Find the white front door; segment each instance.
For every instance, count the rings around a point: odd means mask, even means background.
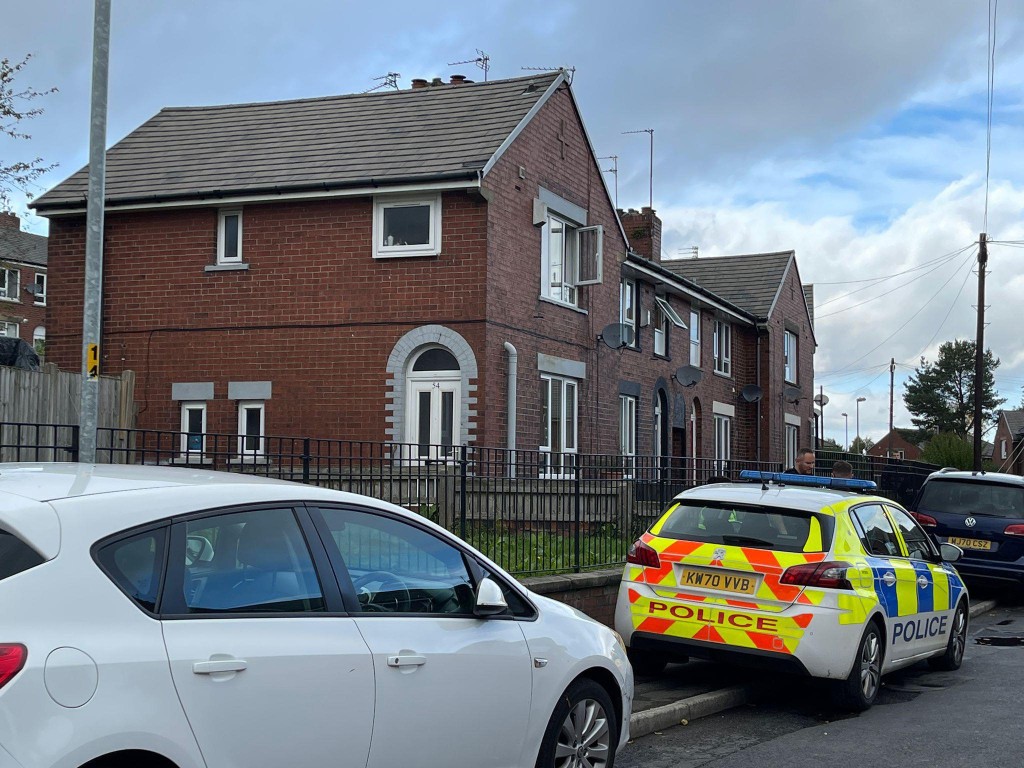
[[[407,426],[407,442],[414,443],[413,458],[423,460],[454,459],[454,451],[459,442],[459,414],[461,410],[460,380],[439,378],[430,380],[409,379],[410,408]]]

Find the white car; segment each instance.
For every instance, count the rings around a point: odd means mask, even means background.
[[[627,742],[633,687],[632,670],[617,634],[565,605],[531,593],[485,557],[448,532],[400,507],[371,498],[290,483],[230,474],[170,468],[68,464],[0,464],[0,768],[121,768],[252,768],[446,766],[612,766],[616,751]]]

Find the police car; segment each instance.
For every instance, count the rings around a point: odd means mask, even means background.
[[[963,552],[952,544],[937,545],[908,512],[894,502],[869,494],[875,483],[744,471],[740,478],[753,482],[701,486],[679,494],[655,524],[630,548],[617,602],[615,622],[638,674],[657,674],[668,661],[685,661],[689,656],[764,666],[831,680],[839,705],[859,712],[875,701],[883,674],[927,658],[934,667],[953,671],[962,665],[969,615],[968,592],[952,564]]]

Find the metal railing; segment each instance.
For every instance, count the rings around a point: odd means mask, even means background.
[[[738,479],[740,470],[782,471],[780,463],[694,457],[597,455],[465,446],[424,445],[276,436],[245,437],[233,434],[188,434],[170,431],[99,428],[97,435],[97,463],[167,465],[244,473],[295,481],[374,497],[403,506],[458,534],[511,572],[521,576],[544,573],[573,572],[621,564],[631,543],[658,518],[670,500],[682,490],[719,479]],[[72,425],[0,424],[0,458],[6,461],[75,461],[78,453],[78,427]],[[842,457],[854,464],[857,477],[876,480],[882,494],[908,504],[932,465],[819,451],[817,474],[828,475],[834,462]]]

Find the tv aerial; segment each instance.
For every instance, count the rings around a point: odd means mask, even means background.
[[[488,79],[490,56],[480,49],[476,49],[477,57],[473,59],[447,63],[450,66],[456,66],[462,64],[466,64],[473,63],[479,68],[483,70],[485,83]]]
[[[383,88],[390,87],[396,90],[400,90],[398,83],[398,78],[400,78],[402,74],[395,72],[388,72],[387,74],[379,77],[373,78],[374,81],[383,81],[376,85],[362,92],[365,93],[369,93]]]

